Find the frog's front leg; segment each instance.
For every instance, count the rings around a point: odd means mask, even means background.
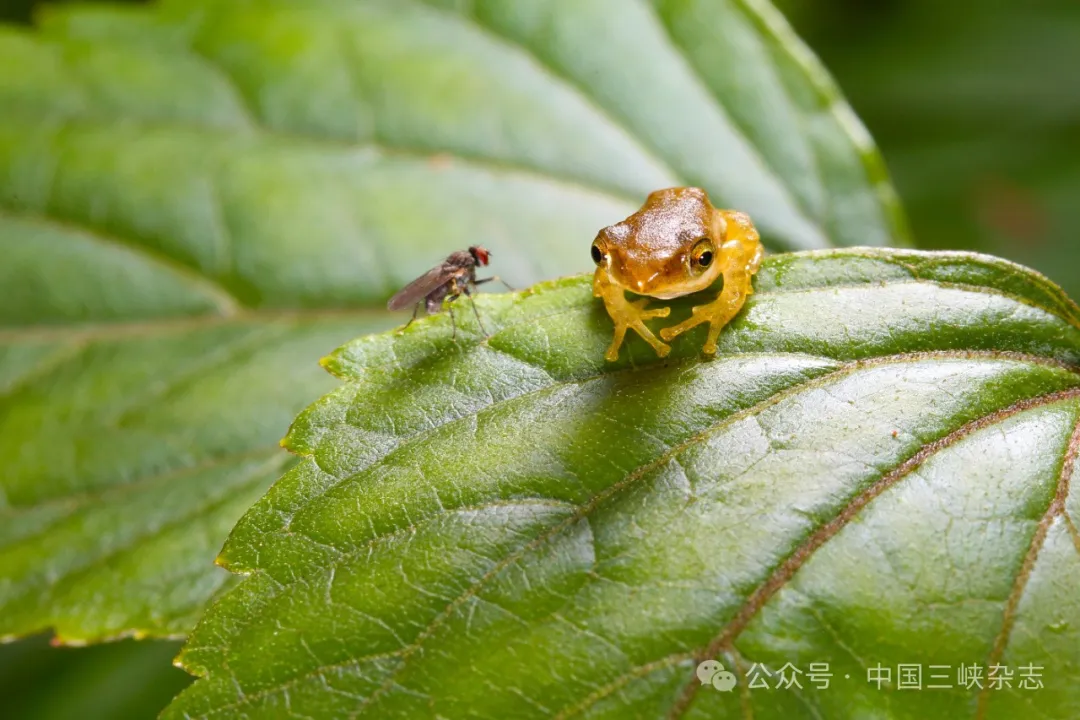
[[[594,276],[594,296],[602,298],[608,313],[615,325],[613,340],[604,357],[609,361],[616,361],[627,330],[633,328],[645,341],[649,343],[660,357],[666,356],[670,351],[670,346],[658,340],[644,324],[644,320],[668,316],[671,309],[667,307],[650,310],[644,310],[649,300],[645,298],[633,302],[627,301],[623,288],[611,282],[603,268],[598,268]]]
[[[764,251],[758,234],[748,216],[741,212],[718,210],[726,222],[726,239],[720,246],[717,254],[723,278],[723,288],[714,301],[706,305],[694,307],[690,318],[677,325],[663,329],[659,332],[663,339],[668,341],[698,325],[707,322],[710,326],[703,352],[710,355],[715,354],[717,341],[720,331],[741,309],[752,290],[751,279],[760,266]]]

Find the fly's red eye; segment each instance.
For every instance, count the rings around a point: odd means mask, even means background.
[[[489,252],[482,248],[477,248],[476,252],[477,258],[479,262],[482,266],[487,266],[489,263],[489,259],[490,255]]]

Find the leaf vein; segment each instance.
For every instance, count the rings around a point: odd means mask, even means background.
[[[452,616],[453,612],[501,572],[575,523],[586,518],[607,500],[618,495],[652,471],[664,465],[679,454],[726,427],[750,416],[757,414],[789,397],[830,382],[863,368],[899,362],[910,362],[933,358],[955,356],[955,353],[915,353],[848,363],[829,373],[790,387],[738,412],[733,413],[671,448],[655,459],[639,467],[597,494],[568,517],[545,530],[529,543],[504,557],[453,600],[421,630],[411,644],[401,651],[401,664],[387,677],[382,686],[369,696],[349,717],[356,717],[392,687],[398,674],[407,667],[409,658],[416,654],[427,640]],[[871,500],[924,461],[929,455],[975,429],[976,424],[990,424],[1004,418],[1006,412],[1015,413],[1032,406],[1063,398],[1080,396],[1080,388],[1027,400],[970,423],[950,435],[926,446],[915,455],[851,502],[836,518],[820,528],[753,593],[729,627],[734,628],[741,617],[743,627],[765,600],[782,585],[795,570],[822,544],[837,531]],[[318,668],[290,682],[294,683],[320,674],[324,668]],[[726,632],[718,636],[725,640]],[[784,579],[777,584],[778,576]],[[994,353],[973,353],[983,355]]]
[[[93,228],[58,218],[42,211],[22,210],[15,211],[8,206],[7,210],[0,210],[0,218],[8,218],[33,223],[78,236],[99,245],[122,250],[170,273],[212,302],[220,315],[227,316],[235,315],[244,305],[222,285],[197,269],[169,255],[152,249],[143,243],[108,232],[99,227]]]
[[[722,649],[729,646],[774,594],[779,591],[810,558],[821,547],[838,533],[871,502],[923,464],[931,456],[965,438],[974,432],[997,424],[1019,413],[1059,401],[1080,398],[1080,387],[1023,400],[974,420],[943,437],[924,446],[917,452],[852,499],[837,515],[814,531],[795,551],[782,561],[748,597],[732,619],[711,642],[694,654],[700,660],[714,656]],[[680,718],[688,710],[699,688],[691,681],[671,709],[670,718]],[[1075,444],[1080,448],[1080,426]],[[1059,484],[1058,496],[1062,492]]]
[[[533,61],[538,68],[546,72],[550,78],[569,89],[601,118],[622,134],[624,138],[633,144],[645,158],[668,175],[677,183],[683,182],[682,177],[644,138],[634,133],[624,120],[604,107],[589,90],[562,71],[546,58],[524,44],[508,36],[472,13],[451,13],[441,8],[431,5],[430,0],[415,0],[416,4],[427,7],[430,11],[453,16],[462,19],[481,33],[504,46],[512,47]]]
[[[1062,515],[1068,520],[1065,510],[1065,502],[1069,495],[1071,479],[1080,447],[1080,415],[1079,413],[1067,446],[1057,481],[1054,494],[1046,510],[1040,519],[1014,580],[1002,616],[1002,624],[987,662],[987,666],[999,664],[1007,647],[1016,619],[1016,614],[1029,580],[1053,522]],[[979,692],[975,716],[979,720],[986,716],[989,697],[986,690],[992,686],[988,682]]]
[[[146,532],[137,533],[107,552],[92,558],[90,562],[66,572],[61,576],[48,582],[43,592],[36,601],[37,606],[43,606],[57,599],[56,592],[64,582],[69,588],[81,578],[106,566],[114,559],[134,549],[140,544],[183,526],[192,520],[234,501],[234,496],[225,492],[221,497],[205,502],[199,503],[188,511],[160,524]],[[245,487],[261,480],[261,475],[271,463],[267,463],[263,466],[253,469],[237,487]],[[33,593],[36,587],[24,587],[9,599],[7,604]],[[49,624],[55,624],[58,619],[55,614],[51,614]]]
[[[749,596],[732,619],[710,643],[690,652],[680,651],[667,656],[681,658],[689,654],[697,662],[717,656],[721,652],[735,652],[734,641],[772,596],[783,587],[816,551],[841,530],[868,504],[920,466],[930,457],[977,431],[997,424],[1016,414],[1059,401],[1080,398],[1080,387],[1023,400],[971,421],[941,438],[925,445],[913,455],[877,480],[874,484],[856,496],[833,518],[816,529],[795,551],[785,558]],[[681,718],[689,708],[699,687],[691,680],[670,710],[668,718]],[[842,370],[810,381],[807,385],[828,379]],[[623,675],[633,676],[641,668],[635,668]],[[662,658],[646,665],[655,665],[667,658]],[[620,682],[622,675],[611,683]],[[1075,445],[1080,446],[1079,437]]]
[[[818,217],[811,207],[784,181],[784,175],[750,138],[748,131],[736,117],[728,112],[721,97],[701,76],[694,61],[684,47],[675,40],[669,27],[663,18],[649,2],[643,2],[643,8],[653,16],[656,24],[662,31],[669,45],[681,59],[705,93],[711,100],[715,108],[728,122],[730,126],[743,142],[745,151],[759,162],[774,177],[793,207],[817,228],[823,237],[827,235],[823,218]],[[817,165],[815,152],[811,148],[808,153],[814,160],[815,170]],[[792,108],[794,114],[802,121],[802,114],[797,108]],[[818,187],[824,189],[818,174]]]

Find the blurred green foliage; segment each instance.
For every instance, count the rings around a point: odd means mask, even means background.
[[[949,0],[775,0],[805,40],[819,54],[881,147],[909,214],[917,244],[928,248],[984,250],[1033,266],[1061,284],[1074,298],[1080,295],[1080,235],[1080,103],[1080,84],[1075,77],[1080,62],[1080,3],[1075,0]],[[27,20],[37,0],[0,0],[0,18]]]
[[[147,641],[137,642],[132,640],[84,648],[52,648],[47,637],[37,636],[8,645],[0,645],[0,716],[8,720],[100,720],[148,720],[154,718],[175,694],[190,683],[191,679],[186,673],[170,664],[181,646],[178,642]]]
[[[52,0],[48,3],[41,0],[0,0],[0,21],[30,22],[35,7],[48,4],[61,4],[65,0]],[[143,3],[147,0],[108,0],[113,3]]]
[[[1080,80],[1080,1],[1056,0],[781,0],[777,3],[834,75],[883,151],[911,221],[915,240],[921,247],[984,250],[1036,267],[1063,286],[1075,298],[1080,296],[1080,233]]]

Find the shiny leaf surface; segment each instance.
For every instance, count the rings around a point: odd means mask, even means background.
[[[603,362],[612,327],[582,276],[541,284],[519,295],[485,296],[477,303],[491,336],[472,324],[453,341],[447,317],[348,343],[323,362],[343,383],[299,415],[285,442],[301,459],[241,520],[222,552],[221,563],[249,577],[216,604],[192,634],[180,660],[201,679],[175,701],[164,717],[571,717],[841,717],[1072,716],[1080,702],[1079,501],[1072,474],[1080,440],[1080,311],[1054,285],[1028,270],[985,256],[851,249],[768,258],[745,311],[724,331],[716,359],[701,359],[702,328],[680,339],[662,362],[635,336],[619,365]],[[948,667],[952,688],[904,692],[898,665],[915,665]],[[738,690],[726,694],[698,681],[697,663],[716,659],[736,675]],[[959,665],[980,665],[984,690],[956,685]],[[832,685],[826,691],[808,681],[811,663],[830,667]],[[801,673],[801,687],[774,689],[788,662]],[[991,666],[1007,667],[1011,683],[995,690],[987,679]],[[866,679],[879,664],[893,675],[879,690]],[[1040,690],[1023,685],[1023,667],[1038,668]],[[762,671],[771,691],[749,687]]]

